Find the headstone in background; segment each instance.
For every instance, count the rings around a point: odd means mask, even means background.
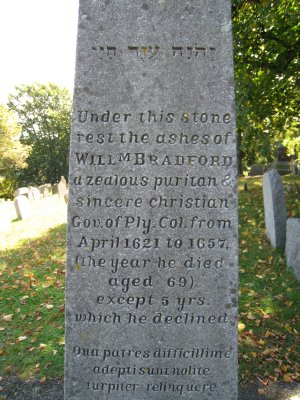
[[[292,173],[291,172],[291,165],[290,160],[291,162],[291,158],[287,153],[287,148],[280,143],[276,146],[275,153],[275,158],[274,160],[271,164],[271,168],[277,170],[280,175],[284,175]]]
[[[297,163],[296,161],[293,161],[290,163],[291,173],[295,175],[296,173],[297,175],[298,170]]]
[[[285,197],[284,188],[282,184],[281,178],[278,172],[274,170],[269,170],[263,176],[263,194],[264,202],[265,220],[267,235],[271,243],[274,248],[285,248],[286,232],[286,224],[287,214]]]
[[[21,195],[26,196],[28,199],[29,197],[29,188],[25,187],[21,187],[23,188],[19,188],[15,191],[14,196],[14,198]]]
[[[34,201],[39,201],[41,197],[41,194],[39,189],[35,187],[32,186],[28,189],[30,189],[30,193],[33,200]]]
[[[250,169],[249,174],[249,176],[260,176],[264,174],[265,168],[263,165],[257,164],[253,164]]]
[[[67,182],[64,176],[61,176],[60,182],[64,183],[65,185],[66,186],[67,186]]]
[[[58,184],[58,193],[60,198],[64,199],[67,192],[67,187],[65,178],[62,175],[60,182]]]
[[[286,250],[285,248],[286,253],[287,265],[293,270],[294,274],[298,281],[300,281],[300,218],[290,218],[287,220],[286,241]]]
[[[67,279],[66,290],[66,337],[65,400],[161,400],[170,399],[237,400],[237,299],[238,293],[237,270],[237,172],[231,28],[231,4],[230,0],[164,1],[117,0],[104,2],[80,1],[76,78],[70,158]]]
[[[47,197],[52,195],[52,185],[50,184],[45,184],[38,187],[38,188],[40,191],[42,197]]]
[[[25,195],[22,195],[15,197],[14,202],[15,207],[17,216],[17,218],[21,220],[30,218],[32,215],[32,211],[30,203],[28,197],[25,196]]]

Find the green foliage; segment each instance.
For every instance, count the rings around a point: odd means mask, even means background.
[[[272,150],[276,142],[282,142],[288,147],[290,154],[296,154],[300,151],[299,128],[300,130],[299,109],[300,102],[299,91],[300,76],[299,65],[300,43],[300,2],[296,0],[239,0],[233,2],[234,43],[235,51],[235,67],[237,106],[237,121],[240,156],[248,166],[257,161],[269,162],[272,157]]]
[[[19,184],[24,185],[32,184],[53,183],[57,182],[61,175],[67,176],[68,172],[68,163],[69,143],[71,112],[72,104],[70,94],[67,89],[63,88],[51,83],[46,85],[37,83],[30,85],[22,85],[15,88],[15,93],[10,95],[8,105],[10,109],[15,111],[18,116],[22,131],[21,142],[32,146],[32,151],[27,160],[28,167],[22,172],[18,178]]]
[[[0,104],[0,197],[9,198],[13,195],[16,175],[21,172],[19,171],[27,166],[25,161],[30,151],[30,146],[22,145],[19,140],[21,132],[21,129],[16,120],[14,113],[9,110],[6,106]]]
[[[2,177],[1,179],[0,177],[0,198],[2,198],[6,200],[11,199],[13,199],[15,190],[17,185],[17,183],[15,179],[13,178],[6,178]]]

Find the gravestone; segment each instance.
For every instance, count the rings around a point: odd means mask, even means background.
[[[65,400],[175,399],[237,400],[237,175],[230,0],[162,1],[116,0],[103,2],[82,0],[80,4],[76,70],[70,155],[66,299]]]
[[[274,170],[269,170],[263,176],[263,196],[264,200],[265,222],[267,235],[271,243],[274,248],[285,248],[286,232],[286,223],[287,215],[284,188],[282,184],[281,178],[278,172]]]
[[[287,265],[293,270],[294,274],[298,281],[300,281],[300,218],[290,218],[287,220],[286,235],[286,250],[285,248],[286,255]]]
[[[259,176],[264,174],[265,167],[263,165],[257,164],[253,164],[251,167],[248,175],[251,176]]]
[[[67,192],[67,187],[65,178],[62,176],[57,188],[58,188],[58,193],[60,198],[64,199]]]
[[[31,196],[34,202],[35,201],[39,201],[41,197],[41,194],[39,189],[35,187],[32,186],[28,189],[30,189]]]
[[[15,196],[14,202],[17,218],[21,220],[30,218],[32,215],[32,211],[30,203],[28,197],[27,197],[24,195],[20,195],[16,197]]]
[[[23,188],[19,188],[15,191],[14,196],[14,198],[21,195],[26,196],[28,199],[29,197],[29,188],[25,187],[21,187]]]
[[[64,183],[65,186],[67,186],[67,182],[64,176],[61,176],[60,182]]]
[[[44,184],[38,187],[38,188],[40,192],[42,197],[47,197],[52,195],[52,185],[50,184]]]

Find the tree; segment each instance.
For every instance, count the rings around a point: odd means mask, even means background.
[[[247,166],[256,161],[270,162],[272,155],[272,151],[276,143],[282,142],[288,147],[290,154],[298,154],[300,150],[299,131],[300,127],[299,112],[300,105],[299,98],[299,87],[300,77],[299,66],[300,44],[300,2],[296,0],[234,0],[233,5],[233,14],[236,88],[237,108],[237,130],[239,146],[240,165],[243,159]]]
[[[47,84],[48,85],[36,83],[31,85],[22,85],[15,88],[15,93],[9,95],[8,107],[15,112],[18,116],[22,131],[21,142],[32,146],[32,150],[27,160],[28,167],[21,174],[19,180],[21,184],[42,184],[47,182],[54,183],[58,181],[61,175],[67,176],[68,172],[68,160],[70,128],[72,102],[70,94],[67,89],[63,88],[51,83]]]
[[[26,159],[30,151],[30,146],[27,146],[20,143],[19,138],[20,140],[21,129],[14,114],[4,105],[0,105],[0,196],[7,198],[12,196],[17,175],[20,171],[22,169],[26,167]]]

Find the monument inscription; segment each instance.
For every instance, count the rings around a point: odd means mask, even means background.
[[[184,399],[237,400],[237,174],[230,4],[228,0],[168,1],[115,0],[107,1],[80,0],[77,54],[70,157],[66,308],[65,400],[122,399]]]

